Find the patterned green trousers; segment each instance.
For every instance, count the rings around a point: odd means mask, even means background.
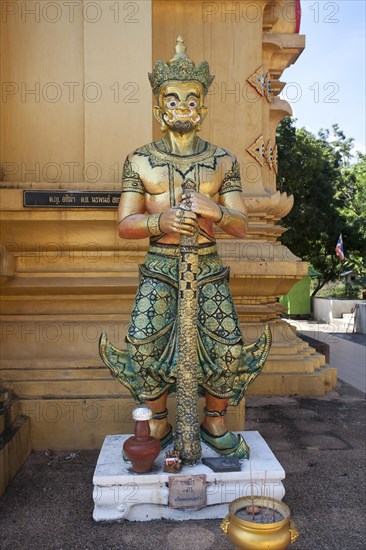
[[[115,377],[129,389],[137,402],[156,399],[167,391],[171,392],[175,390],[177,359],[177,323],[179,246],[152,244],[143,263],[140,267],[140,281],[134,304],[127,338],[127,350],[118,350],[108,340],[104,333],[101,338],[100,349],[101,356]],[[229,269],[223,265],[217,253],[216,245],[210,243],[199,247],[198,300],[197,344],[198,350],[198,375],[199,391],[202,395],[205,390],[218,398],[229,399],[230,403],[236,405],[241,400],[248,385],[260,372],[268,354],[270,342],[270,335],[267,330],[256,343],[244,348],[239,322],[228,285]]]

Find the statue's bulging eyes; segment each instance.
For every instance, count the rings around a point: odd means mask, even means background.
[[[177,102],[174,100],[172,100],[168,102],[167,105],[169,108],[173,108],[177,106]]]
[[[197,107],[197,102],[194,101],[190,101],[189,103],[189,107],[193,108]]]

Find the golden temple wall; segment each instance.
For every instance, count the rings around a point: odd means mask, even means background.
[[[275,142],[275,126],[291,109],[277,97],[282,85],[278,80],[284,69],[298,57],[304,46],[304,37],[295,33],[288,1],[212,2],[177,0],[73,2],[73,9],[61,2],[44,10],[42,2],[3,3],[1,30],[1,69],[2,91],[0,141],[1,179],[0,186],[2,290],[1,297],[2,352],[0,379],[19,396],[23,413],[31,417],[33,449],[68,449],[99,448],[105,434],[131,431],[131,401],[125,389],[111,377],[98,356],[98,336],[105,329],[113,343],[122,348],[137,282],[137,264],[141,262],[148,243],[119,241],[115,227],[116,211],[107,209],[23,208],[24,189],[120,190],[121,163],[128,152],[158,136],[151,114],[151,92],[147,77],[153,60],[170,58],[177,34],[183,34],[191,57],[196,60],[207,59],[217,78],[208,99],[209,113],[201,136],[234,152],[241,162],[244,190],[250,218],[250,232],[244,241],[220,237],[221,254],[232,271],[231,287],[247,340],[256,338],[264,323],[269,321],[275,338],[264,372],[251,387],[251,393],[266,395],[321,395],[334,384],[334,371],[324,366],[324,359],[294,334],[278,317],[282,309],[277,299],[308,271],[305,265],[277,240],[284,230],[276,223],[291,209],[292,199],[276,191],[275,172],[266,159],[257,160],[246,151],[262,134],[265,145]],[[274,101],[261,97],[247,80],[261,65],[272,74]],[[243,427],[244,405],[230,411],[229,427]]]

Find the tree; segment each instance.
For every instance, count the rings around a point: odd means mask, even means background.
[[[345,166],[343,170],[343,183],[342,187],[338,192],[338,197],[341,203],[340,212],[343,217],[346,221],[348,239],[352,244],[350,252],[347,256],[349,260],[348,265],[360,275],[365,275],[366,239],[366,155],[357,152],[357,163]]]
[[[289,229],[282,237],[283,243],[299,257],[309,262],[321,275],[314,290],[313,296],[328,282],[337,279],[343,267],[339,259],[335,254],[335,248],[339,235],[343,234],[345,245],[348,251],[362,255],[364,250],[365,242],[362,238],[363,225],[361,221],[362,203],[365,197],[365,184],[361,182],[364,166],[352,166],[350,163],[353,140],[346,137],[336,124],[332,126],[332,133],[328,130],[320,130],[317,137],[304,128],[296,129],[293,118],[287,117],[278,126],[277,137],[279,168],[278,180],[280,190],[294,195],[294,207],[282,223]]]

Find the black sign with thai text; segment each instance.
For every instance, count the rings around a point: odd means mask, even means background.
[[[67,191],[49,190],[45,191],[33,190],[24,190],[23,195],[23,203],[24,207],[43,208],[117,208],[120,197],[120,193],[116,192]]]

